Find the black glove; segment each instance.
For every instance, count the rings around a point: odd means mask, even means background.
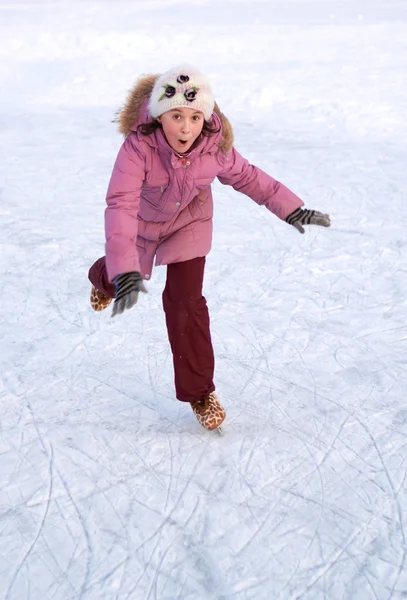
[[[305,231],[302,225],[317,225],[325,227],[330,227],[330,218],[328,214],[324,214],[318,211],[306,209],[303,209],[300,207],[286,217],[285,221],[289,224],[294,226],[302,235]]]
[[[115,299],[111,316],[113,317],[117,314],[122,314],[124,310],[132,308],[137,303],[139,292],[147,293],[147,289],[145,288],[141,274],[138,272],[131,272],[118,275],[113,279],[115,290]]]

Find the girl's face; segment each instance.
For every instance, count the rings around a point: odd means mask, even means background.
[[[157,119],[161,124],[166,138],[169,144],[176,152],[181,153],[187,152],[201,133],[204,123],[204,116],[202,112],[187,108],[176,108],[165,113]]]

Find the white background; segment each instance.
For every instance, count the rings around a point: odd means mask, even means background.
[[[0,340],[0,597],[9,600],[129,600],[273,599],[381,600],[407,598],[407,403],[407,280],[406,140],[407,136],[407,2],[403,0],[310,0],[38,1],[0,0]],[[103,210],[106,189],[121,139],[112,120],[139,74],[161,72],[185,60],[198,66],[210,78],[217,101],[234,126],[237,149],[252,162],[291,188],[308,206],[331,214],[332,229],[309,228],[303,236],[243,195],[215,183],[215,242],[207,263],[205,292],[211,312],[217,391],[228,413],[224,437],[202,430],[189,407],[175,400],[171,359],[161,302],[166,268],[158,266],[138,307],[112,320],[109,310],[98,314],[90,311],[87,269],[104,251]]]

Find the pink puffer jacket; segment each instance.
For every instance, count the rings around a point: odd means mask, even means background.
[[[110,282],[118,274],[139,270],[145,279],[150,279],[155,256],[155,264],[160,265],[180,262],[207,255],[211,249],[213,205],[211,185],[215,178],[252,198],[257,203],[264,206],[283,220],[304,202],[286,187],[258,168],[248,163],[233,147],[233,134],[229,122],[216,105],[213,117],[221,132],[204,138],[185,160],[176,155],[166,140],[161,129],[157,129],[153,134],[146,136],[137,131],[137,125],[148,120],[146,101],[157,76],[147,76],[138,81],[119,116],[120,130],[127,136],[116,159],[107,194],[107,208],[105,214],[106,246],[106,264]]]

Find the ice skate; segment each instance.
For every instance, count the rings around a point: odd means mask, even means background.
[[[101,292],[93,285],[92,285],[90,297],[90,302],[92,309],[99,312],[107,308],[112,301],[112,298],[106,296]]]
[[[217,430],[221,435],[223,432],[221,426],[226,416],[226,412],[220,404],[214,392],[212,392],[200,400],[195,402],[191,402],[191,406],[198,421],[206,430]]]

